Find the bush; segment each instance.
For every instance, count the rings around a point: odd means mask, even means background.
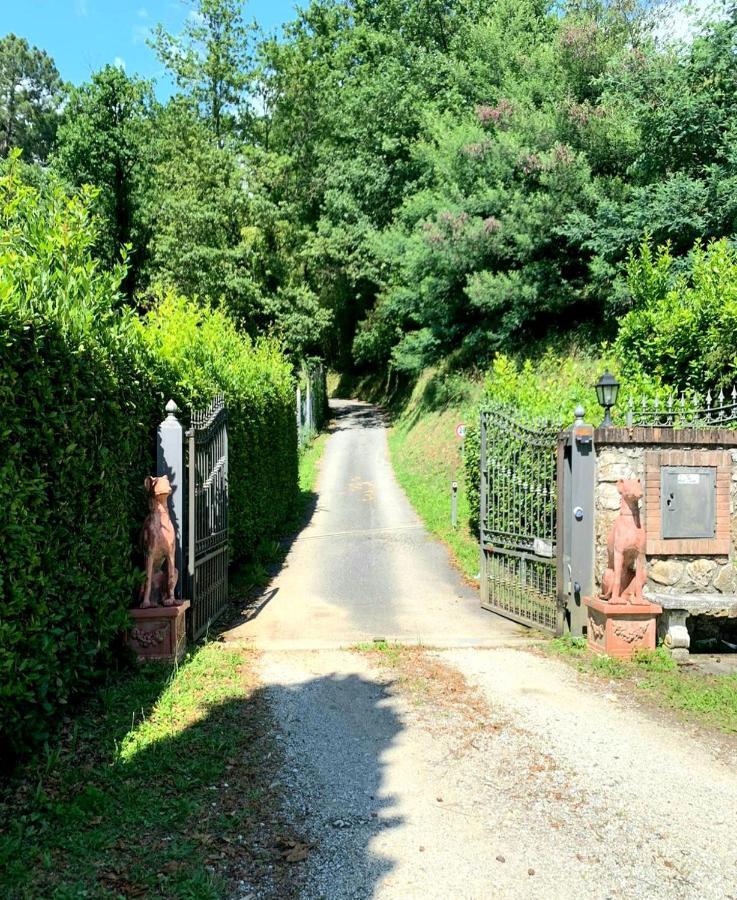
[[[661,247],[654,253],[646,240],[638,255],[631,255],[628,271],[628,285],[636,306],[623,320],[614,348],[622,363],[623,373],[633,379],[653,379],[671,389],[704,391],[707,387],[732,386],[737,375],[737,249],[724,239],[710,244],[705,248],[697,244],[692,253],[686,271],[678,271],[668,246]]]
[[[155,428],[171,395],[185,408],[206,405],[216,391],[224,391],[229,411],[232,543],[235,558],[251,554],[261,539],[276,536],[298,497],[296,428],[291,373],[276,343],[265,341],[252,345],[222,314],[167,294],[142,322],[122,306],[118,287],[126,269],[101,270],[89,252],[97,237],[87,194],[69,197],[57,183],[35,186],[24,182],[17,159],[0,174],[0,366],[0,544],[4,549],[0,573],[0,754],[19,751],[48,736],[54,717],[114,663],[114,643],[127,622],[127,611],[141,575],[133,556],[146,506],[142,483],[155,464]]]
[[[85,197],[70,198],[56,185],[43,190],[23,183],[15,160],[0,180],[0,334],[3,350],[0,366],[1,425],[0,430],[0,543],[3,548],[0,587],[0,752],[46,737],[51,716],[112,661],[111,644],[124,625],[135,578],[130,553],[145,505],[140,480],[150,464],[157,398],[145,377],[129,316],[113,312],[121,271],[101,272],[88,253],[96,235],[88,217]]]
[[[240,560],[253,555],[260,543],[280,536],[282,526],[290,517],[298,490],[298,463],[294,387],[291,369],[275,342],[263,339],[254,343],[248,336],[239,332],[225,314],[206,305],[199,305],[171,293],[163,293],[157,305],[145,317],[140,326],[141,337],[154,359],[157,382],[164,385],[182,409],[206,407],[216,392],[224,393],[228,414],[231,560]]]

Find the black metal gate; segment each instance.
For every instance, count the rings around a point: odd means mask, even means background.
[[[480,502],[481,585],[482,606],[514,620],[556,633],[563,633],[563,610],[558,597],[556,560],[557,544],[557,494],[556,479],[558,436],[561,428],[546,421],[521,422],[505,408],[489,407],[481,411],[480,455],[481,469]]]
[[[188,543],[187,566],[189,596],[191,600],[190,632],[195,641],[226,608],[228,596],[228,465],[227,414],[223,397],[219,395],[214,399],[209,408],[192,414],[191,426],[188,432]]]

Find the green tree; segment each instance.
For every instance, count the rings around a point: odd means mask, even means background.
[[[151,119],[155,106],[150,82],[130,77],[119,67],[107,66],[92,76],[91,81],[71,91],[57,135],[57,149],[53,158],[54,167],[70,182],[77,186],[89,184],[98,188],[97,211],[105,219],[99,235],[103,243],[99,249],[103,258],[109,261],[119,258],[121,246],[131,245],[130,266],[126,287],[129,295],[136,284],[144,242],[139,213],[141,186],[146,180],[146,169],[150,163]]]
[[[172,72],[179,88],[195,102],[220,144],[231,134],[245,113],[251,61],[250,44],[252,29],[243,23],[243,0],[188,0],[192,8],[181,35],[172,35],[161,25],[157,26],[152,46],[163,63]]]
[[[46,52],[30,46],[26,39],[9,34],[0,40],[0,157],[6,158],[13,147],[22,149],[28,161],[45,161],[53,143],[60,108],[64,93],[64,86],[54,62]]]
[[[243,325],[253,330],[254,318],[259,308],[259,287],[252,274],[253,258],[251,246],[243,231],[247,223],[247,196],[243,183],[245,171],[237,154],[229,147],[218,147],[206,125],[185,99],[175,99],[157,116],[152,147],[153,162],[146,190],[142,214],[148,238],[147,280],[162,282],[189,296],[197,296],[215,305],[226,305]]]

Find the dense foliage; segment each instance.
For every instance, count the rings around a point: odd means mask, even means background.
[[[144,345],[150,350],[155,381],[168,386],[171,394],[185,409],[206,407],[215,393],[221,391],[225,394],[228,414],[230,519],[231,560],[250,558],[261,542],[280,537],[283,524],[291,519],[297,490],[297,444],[292,373],[277,344],[264,338],[256,342],[241,334],[223,313],[167,293],[143,320],[139,328]]]
[[[0,180],[0,400],[3,410],[0,432],[0,541],[4,549],[0,578],[0,753],[43,738],[55,713],[113,661],[112,645],[122,629],[141,574],[135,548],[146,505],[141,481],[155,460],[155,428],[170,395],[185,409],[206,404],[217,389],[225,393],[230,416],[232,555],[248,556],[262,539],[277,537],[297,497],[297,450],[291,370],[276,344],[265,339],[253,346],[223,314],[166,294],[142,322],[118,303],[124,267],[102,268],[91,253],[99,237],[88,213],[94,200],[84,194],[70,197],[54,178],[41,187],[26,183],[19,163],[14,159]]]
[[[496,352],[584,325],[598,337],[615,338],[619,318],[638,305],[627,276],[628,254],[648,235],[655,248],[668,241],[676,270],[697,241],[734,237],[737,217],[737,121],[736,8],[727,1],[714,5],[714,22],[692,27],[681,44],[666,37],[686,14],[685,5],[637,0],[574,0],[553,4],[538,0],[311,0],[276,40],[248,26],[241,0],[190,0],[192,11],[180,35],[156,28],[150,44],[178,87],[164,105],[153,102],[149,85],[109,67],[75,90],[56,113],[61,120],[52,162],[75,185],[90,181],[100,188],[99,202],[109,225],[100,255],[109,262],[117,244],[131,242],[126,294],[145,307],[156,283],[223,308],[247,333],[279,333],[292,359],[318,354],[339,366],[390,367],[409,374],[453,351],[463,363],[488,362]],[[0,67],[16,50],[0,46]]]

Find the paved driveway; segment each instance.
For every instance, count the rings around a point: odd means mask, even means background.
[[[294,541],[282,570],[262,594],[252,620],[230,632],[230,637],[273,649],[332,647],[378,638],[438,646],[494,646],[522,639],[523,629],[480,608],[478,594],[451,565],[447,550],[427,533],[396,480],[389,460],[385,421],[378,408],[358,401],[332,400],[331,404],[336,423],[322,459],[316,508],[310,522]]]

